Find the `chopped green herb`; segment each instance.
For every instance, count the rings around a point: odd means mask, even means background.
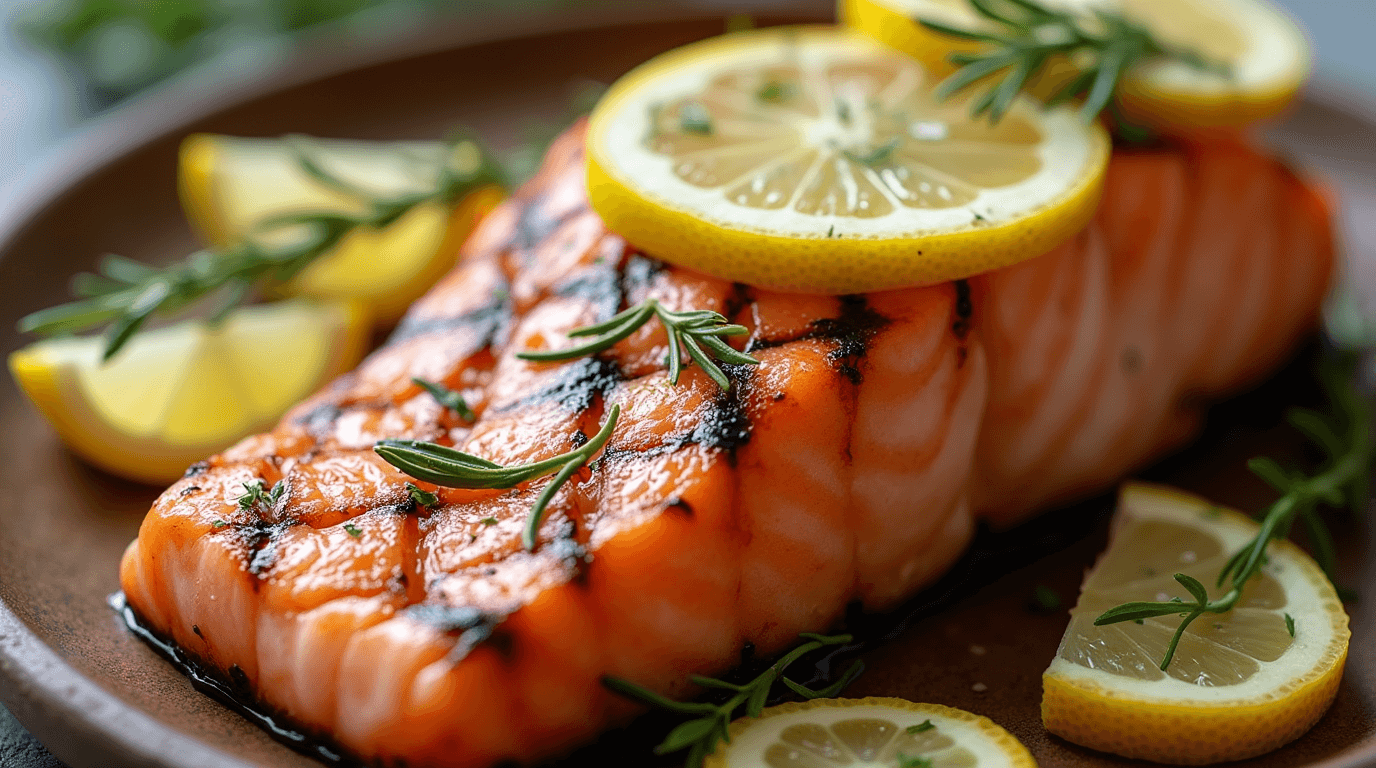
[[[870,167],[875,167],[889,162],[900,143],[899,139],[895,137],[879,147],[872,148],[862,154],[850,149],[843,150],[842,154],[853,162]]]
[[[681,130],[687,133],[692,133],[702,135],[711,135],[714,131],[711,115],[704,105],[695,101],[691,101],[682,105],[679,110],[679,121]]]
[[[797,88],[795,84],[774,80],[769,80],[757,91],[756,96],[759,101],[770,103],[780,103],[790,100],[795,96]]]
[[[216,529],[220,529],[225,527],[229,524],[223,520],[218,519],[212,522],[212,528]],[[1293,637],[1293,631],[1292,634]]]
[[[275,507],[282,497],[286,489],[285,482],[281,481],[273,485],[271,489],[265,492],[263,479],[256,479],[242,484],[244,492],[237,500],[241,509],[245,511],[252,511],[257,507],[264,504],[269,508]]]
[[[409,497],[416,506],[424,508],[432,507],[438,503],[438,496],[433,493],[425,491],[411,483],[407,483],[406,486]]]
[[[936,726],[928,719],[922,723],[905,728],[906,733],[913,735],[919,734],[931,730],[935,729]]]
[[[897,754],[898,768],[933,768],[934,763],[930,758],[926,758],[919,756],[910,756],[904,753],[900,752]]]
[[[1289,634],[1293,639],[1295,636],[1295,623],[1293,617],[1289,614],[1285,612],[1284,616],[1286,627]]]
[[[1038,609],[1044,611],[1053,611],[1057,610],[1061,607],[1062,601],[1060,595],[1053,589],[1045,585],[1035,585],[1033,592],[1033,605]]]
[[[465,421],[474,421],[476,416],[460,394],[442,385],[420,378],[412,378],[412,382],[426,391],[443,407],[454,412]]]
[[[498,520],[494,517],[487,517],[480,520],[480,523],[485,526],[491,526],[497,524]]]
[[[351,523],[346,523],[344,526],[344,531],[354,538],[358,538],[361,534],[362,530]]]

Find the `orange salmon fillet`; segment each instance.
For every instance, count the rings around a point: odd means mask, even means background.
[[[158,499],[123,558],[120,583],[144,622],[214,670],[252,688],[262,705],[372,763],[455,767],[527,762],[561,753],[635,711],[598,684],[609,673],[676,697],[692,695],[688,676],[732,667],[746,642],[769,654],[835,623],[853,601],[875,611],[893,606],[940,575],[966,548],[978,518],[1007,525],[1058,500],[1097,489],[1191,436],[1200,403],[1264,374],[1311,328],[1334,263],[1328,212],[1321,199],[1278,162],[1240,144],[1117,152],[1098,219],[1082,234],[1050,254],[968,281],[860,296],[790,296],[726,282],[655,262],[607,230],[586,204],[581,125],[554,144],[539,175],[489,217],[464,247],[459,266],[412,309],[386,347],[289,414],[278,427],[197,465]],[[520,545],[525,516],[548,477],[512,491],[437,489],[439,505],[419,510],[408,500],[406,477],[372,453],[377,439],[404,437],[442,442],[505,464],[563,453],[597,431],[612,403],[621,405],[621,422],[601,457],[558,492],[533,553]],[[762,363],[728,371],[735,385],[724,393],[694,366],[676,387],[666,382],[664,331],[653,322],[603,356],[553,365],[516,359],[522,348],[561,346],[567,333],[653,295],[671,309],[713,309],[751,329],[745,345]],[[427,378],[462,392],[478,418],[465,423],[410,381]],[[279,502],[241,510],[236,500],[250,481],[286,484]]]

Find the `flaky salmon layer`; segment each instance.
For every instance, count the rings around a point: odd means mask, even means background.
[[[120,583],[145,622],[214,668],[252,686],[262,703],[371,762],[416,766],[479,766],[549,757],[588,739],[634,710],[598,684],[609,673],[673,696],[691,695],[688,676],[729,668],[747,641],[766,654],[790,644],[799,632],[825,630],[856,600],[873,611],[891,607],[941,574],[967,547],[977,518],[1006,526],[1060,499],[1099,489],[1193,433],[1200,403],[1264,374],[1311,327],[1333,265],[1328,213],[1319,197],[1278,162],[1242,145],[1116,152],[1098,219],[1075,240],[1042,257],[967,281],[870,295],[832,297],[777,294],[665,266],[611,234],[586,204],[581,126],[555,143],[539,176],[490,216],[464,247],[459,266],[414,307],[385,347],[288,415],[279,426],[197,466],[159,498],[123,559]],[[547,479],[510,491],[437,489],[439,505],[417,509],[406,493],[407,478],[371,451],[378,439],[402,437],[442,442],[505,464],[547,458],[587,440],[616,403],[622,420],[602,456],[558,492],[533,553],[520,545],[525,516]],[[675,387],[666,380],[664,331],[652,323],[602,356],[557,364],[532,364],[514,357],[521,349],[561,346],[569,329],[602,320],[648,296],[673,309],[712,309],[751,329],[745,346],[761,364],[727,369],[734,386],[724,393],[694,366]],[[466,423],[412,383],[416,376],[460,390],[478,417]],[[245,482],[286,485],[277,504],[239,508]]]

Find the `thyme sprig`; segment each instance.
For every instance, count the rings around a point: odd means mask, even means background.
[[[1169,643],[1159,668],[1166,670],[1188,625],[1206,613],[1223,614],[1236,606],[1248,581],[1258,574],[1267,562],[1266,549],[1271,540],[1287,538],[1296,521],[1303,525],[1319,565],[1334,584],[1336,561],[1333,540],[1317,509],[1322,505],[1362,510],[1367,500],[1367,479],[1372,466],[1371,403],[1357,392],[1350,365],[1328,363],[1319,372],[1334,413],[1328,416],[1308,409],[1293,409],[1287,413],[1287,420],[1325,452],[1328,457],[1314,476],[1285,469],[1270,457],[1252,458],[1247,466],[1282,495],[1260,515],[1260,531],[1225,563],[1216,580],[1216,588],[1229,587],[1218,599],[1210,600],[1205,585],[1187,574],[1177,573],[1173,577],[1193,598],[1188,601],[1178,597],[1167,601],[1130,602],[1109,609],[1094,620],[1096,626],[1173,615],[1183,618]]]
[[[943,99],[1002,71],[1004,76],[973,102],[973,116],[988,115],[991,122],[998,122],[1007,112],[1017,95],[1053,61],[1071,61],[1080,71],[1054,93],[1046,103],[1054,106],[1082,96],[1081,116],[1088,124],[1110,105],[1123,75],[1136,64],[1152,58],[1163,57],[1177,60],[1199,70],[1228,76],[1231,70],[1223,64],[1209,61],[1196,52],[1167,46],[1152,35],[1148,29],[1113,11],[1095,7],[1093,19],[1067,11],[1050,9],[1033,0],[968,0],[973,9],[999,31],[961,29],[937,20],[917,19],[924,26],[943,35],[988,45],[984,51],[954,53],[948,58],[959,69],[937,87],[937,96]]]
[[[226,247],[201,250],[170,266],[157,267],[115,255],[106,255],[94,272],[74,276],[71,291],[82,299],[42,310],[19,319],[18,330],[46,335],[72,333],[98,327],[108,327],[103,357],[108,362],[153,316],[176,313],[215,295],[222,297],[212,322],[249,297],[253,290],[288,281],[355,231],[386,228],[419,205],[435,202],[452,206],[475,188],[500,182],[501,176],[496,166],[474,139],[458,133],[447,142],[433,188],[392,196],[379,196],[359,188],[329,172],[320,164],[307,138],[287,137],[286,143],[303,172],[325,186],[356,200],[362,212],[318,211],[294,213],[271,218],[257,225],[255,236]],[[289,243],[267,245],[262,235],[284,235]]]
[[[472,489],[508,489],[537,478],[554,473],[554,478],[538,495],[531,509],[523,535],[523,544],[527,550],[533,550],[537,542],[539,528],[547,507],[561,487],[605,445],[615,429],[620,411],[619,405],[613,404],[609,410],[606,421],[598,433],[578,448],[544,460],[525,464],[506,466],[448,447],[429,442],[398,439],[381,440],[375,446],[374,451],[390,464],[414,478],[444,487]]]
[[[712,358],[730,364],[758,364],[759,360],[726,344],[720,337],[747,334],[748,330],[744,326],[732,324],[721,314],[708,310],[669,311],[652,297],[603,322],[569,331],[570,338],[596,336],[588,342],[560,350],[519,352],[516,357],[533,361],[548,362],[568,360],[604,351],[629,336],[653,317],[657,317],[665,328],[668,340],[668,368],[671,383],[678,384],[684,350],[722,390],[729,390],[732,383]]]
[[[831,636],[803,632],[800,636],[806,641],[787,653],[749,682],[736,684],[718,679],[694,675],[691,680],[700,687],[732,692],[731,696],[720,704],[674,701],[645,688],[620,678],[609,676],[603,678],[602,683],[614,692],[649,706],[695,717],[676,726],[655,750],[656,754],[666,754],[688,749],[687,768],[699,768],[721,739],[729,742],[728,728],[738,709],[744,707],[746,716],[757,717],[764,707],[775,682],[781,682],[791,691],[805,699],[834,697],[863,672],[863,662],[858,659],[832,684],[821,690],[813,690],[784,676],[784,670],[801,657],[820,648],[845,645],[852,642],[853,637],[847,634]]]

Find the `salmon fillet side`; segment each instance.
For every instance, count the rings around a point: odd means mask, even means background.
[[[635,711],[598,683],[608,673],[677,697],[692,695],[688,675],[728,669],[748,641],[767,654],[835,623],[854,600],[873,610],[888,609],[937,577],[961,555],[979,518],[1007,526],[1055,501],[1101,488],[1193,434],[1200,403],[1263,375],[1311,328],[1334,263],[1328,213],[1321,199],[1281,164],[1241,144],[1116,151],[1098,219],[1075,240],[1042,257],[966,281],[860,296],[793,296],[737,285],[659,263],[608,231],[586,203],[581,125],[554,144],[539,175],[487,219],[464,247],[458,267],[413,308],[385,347],[288,415],[279,426],[194,467],[158,499],[121,563],[122,588],[144,622],[211,668],[252,688],[264,706],[376,764],[459,767],[538,759],[562,752]],[[377,439],[402,437],[439,441],[505,464],[541,459],[566,451],[596,432],[614,402],[622,418],[601,459],[558,493],[532,553],[520,545],[525,516],[547,478],[513,491],[438,489],[440,505],[420,510],[408,501],[406,478],[371,451]],[[603,356],[556,364],[531,364],[514,357],[522,348],[563,346],[567,330],[602,320],[650,295],[672,309],[713,309],[746,326],[759,367],[727,368],[735,386],[723,393],[694,366],[676,387],[666,381],[664,333],[653,322]],[[423,377],[460,390],[479,417],[467,424],[410,382]],[[276,505],[241,509],[236,501],[253,479],[287,488]]]

